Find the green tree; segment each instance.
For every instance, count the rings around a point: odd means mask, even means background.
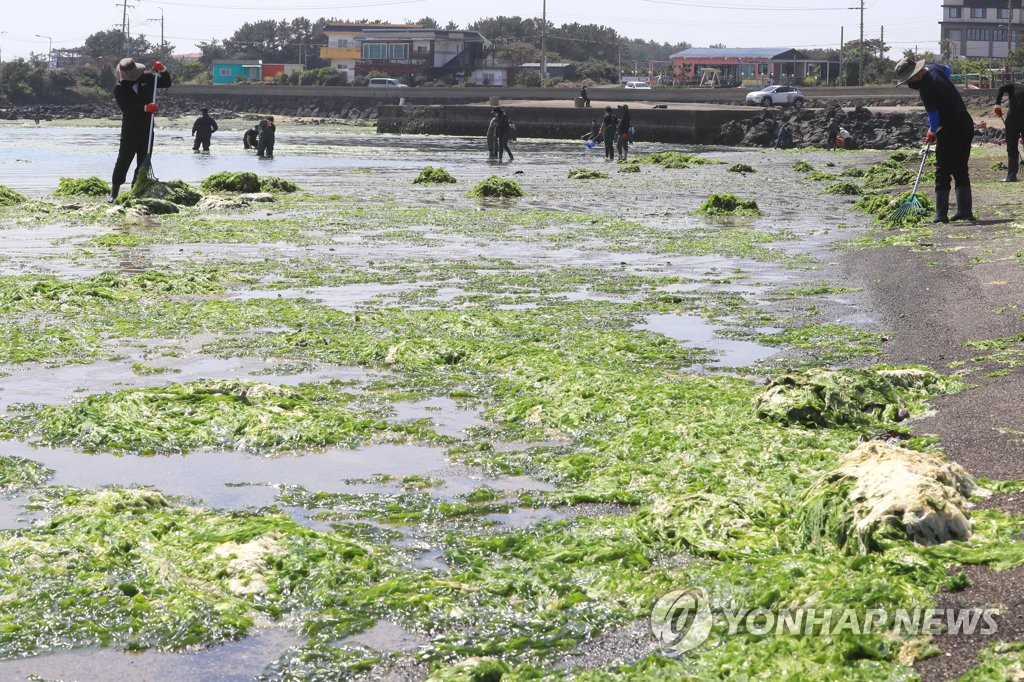
[[[156,53],[156,47],[146,39],[144,34],[131,37],[126,51],[123,33],[117,29],[111,29],[91,34],[85,40],[84,44],[79,50],[84,54],[104,61],[115,62],[126,56],[136,57],[142,59]]]

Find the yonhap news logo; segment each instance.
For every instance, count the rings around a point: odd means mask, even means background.
[[[714,621],[707,592],[702,588],[691,588],[671,591],[662,596],[654,605],[651,615],[651,625],[652,633],[668,655],[676,657],[698,646],[706,640],[712,629]]]
[[[953,609],[918,607],[892,609],[825,607],[767,609],[763,608],[734,608],[712,611],[709,595],[703,588],[689,588],[671,591],[661,596],[653,606],[651,614],[651,632],[667,656],[679,657],[706,641],[714,628],[719,625],[717,634],[725,637],[742,633],[762,637],[795,635],[830,637],[845,633],[855,634],[889,633],[893,635],[995,635],[998,631],[998,608],[961,608]]]

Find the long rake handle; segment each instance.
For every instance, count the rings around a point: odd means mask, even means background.
[[[916,195],[923,172],[927,157],[930,151],[931,142],[927,143],[922,155],[922,160],[915,181],[911,196],[912,197],[916,196]]]
[[[149,137],[147,148],[147,154],[151,155],[154,141],[155,127],[155,119],[156,113],[151,114]],[[152,72],[153,78],[154,78],[152,104],[156,104],[159,78],[160,74],[157,72]]]

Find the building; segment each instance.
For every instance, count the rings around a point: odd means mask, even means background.
[[[348,82],[352,82],[356,75],[355,68],[356,62],[361,59],[361,48],[357,39],[365,29],[412,29],[420,27],[414,24],[367,24],[326,24],[322,30],[327,38],[328,45],[320,48],[320,57],[330,63],[330,67],[344,73]]]
[[[414,81],[452,78],[461,82],[477,82],[473,72],[486,66],[492,80],[498,67],[485,59],[492,47],[491,43],[478,32],[461,30],[454,31],[419,28],[384,29],[378,28],[366,28],[355,39],[360,51],[354,67],[356,77],[377,74]]]
[[[240,82],[258,82],[262,80],[262,62],[258,60],[216,60],[212,63],[211,84],[232,84]]]
[[[942,57],[948,61],[959,58],[1004,59],[1021,45],[1021,35],[1024,30],[1024,21],[1020,0],[944,0],[942,7],[942,18],[940,22],[940,42]],[[1010,4],[1015,5],[1011,11]]]
[[[802,83],[815,69],[816,61],[795,49],[783,50],[779,48],[690,48],[670,55],[676,80],[693,84],[700,83],[704,69],[717,69],[720,81],[724,84],[766,85],[770,81],[774,83]],[[820,79],[828,81],[831,74],[823,73]]]
[[[232,84],[242,82],[259,82],[265,80],[272,80],[282,74],[287,75],[304,70],[303,64],[277,64],[265,63],[260,60],[217,60],[212,63],[212,84]]]
[[[548,78],[559,78],[563,80],[575,80],[576,76],[575,67],[572,63],[552,62],[547,62],[546,69]],[[525,71],[534,71],[539,74],[541,71],[541,63],[537,62],[522,63],[519,68]]]

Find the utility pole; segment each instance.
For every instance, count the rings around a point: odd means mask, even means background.
[[[7,31],[0,31],[0,39],[2,39],[7,35]],[[0,50],[0,64],[2,64],[2,50]]]
[[[879,56],[880,60],[884,58],[884,26],[881,27],[880,37]]]
[[[122,3],[115,3],[116,6],[122,6],[123,12],[121,30],[123,38],[123,52],[127,55],[130,47],[129,24],[127,9],[135,6],[128,4],[127,0],[122,0]]]
[[[839,76],[839,82],[840,86],[845,86],[845,73],[843,61],[844,45],[844,27],[841,27],[841,31],[839,55],[839,67],[840,71]]]
[[[547,79],[547,68],[546,45],[546,0],[543,0],[542,7],[541,45],[541,69],[540,67],[542,81]]]
[[[864,37],[864,0],[860,0],[860,60],[858,78],[858,85],[863,86],[865,52]]]
[[[149,22],[160,21],[160,47],[158,53],[163,60],[166,60],[167,56],[165,53],[164,26],[164,12],[162,8],[158,7],[161,13],[161,17],[158,19],[148,19],[145,21]]]

